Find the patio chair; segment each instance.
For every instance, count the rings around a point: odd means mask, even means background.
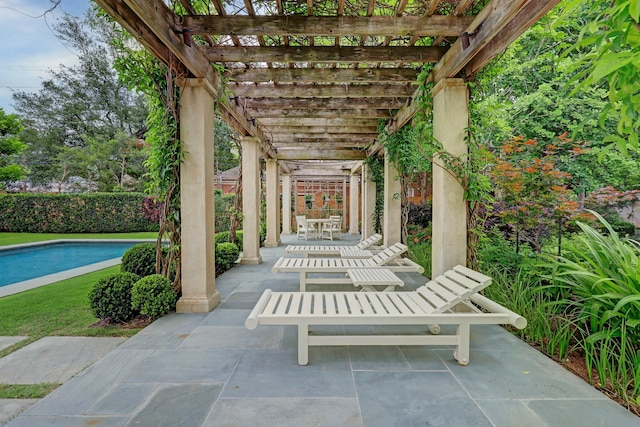
[[[313,256],[344,256],[353,258],[357,257],[362,258],[368,258],[374,255],[374,252],[369,248],[374,248],[374,246],[382,240],[383,236],[379,234],[375,234],[354,245],[345,246],[327,245],[288,245],[285,249],[285,253],[291,253],[302,254],[306,257]],[[384,248],[376,247],[378,249],[382,249]]]
[[[322,235],[321,234],[322,240],[326,238],[330,240],[334,240],[334,237],[342,239],[341,238],[342,216],[329,216],[329,222],[324,224],[321,231]]]
[[[316,228],[312,224],[308,224],[305,215],[296,215],[297,233],[297,238],[299,239],[303,238],[307,241],[310,233],[314,238],[316,235]]]
[[[421,266],[407,258],[399,257],[408,250],[407,246],[401,243],[397,243],[368,258],[364,259],[332,258],[288,258],[282,257],[278,259],[272,268],[272,272],[300,272],[300,291],[304,293],[307,284],[352,284],[351,279],[343,277],[349,269],[376,268],[384,268],[394,272],[416,272],[421,273],[425,270]],[[342,273],[342,277],[322,278],[308,278],[310,273]]]
[[[434,345],[455,346],[453,357],[462,365],[467,365],[469,361],[470,324],[509,324],[519,329],[526,327],[526,319],[477,293],[491,283],[491,278],[462,266],[457,266],[414,291],[390,293],[342,292],[272,292],[269,288],[264,292],[245,322],[245,327],[251,331],[259,325],[296,325],[298,329],[298,364],[307,365],[309,346],[396,345]],[[425,326],[424,334],[413,332],[406,334],[390,332],[370,335],[333,335],[309,334],[309,327],[318,325],[352,325],[393,326],[414,325]],[[456,325],[455,333],[439,335],[441,324]],[[453,307],[462,303],[471,311],[463,312],[452,312]],[[431,333],[427,333],[427,324]]]

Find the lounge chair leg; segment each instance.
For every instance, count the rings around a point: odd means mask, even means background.
[[[470,345],[470,324],[459,324],[457,327],[458,345],[453,355],[460,365],[465,366],[469,363]]]
[[[309,350],[308,342],[308,338],[309,328],[307,324],[298,324],[298,361],[299,365],[308,365],[308,348]]]
[[[300,292],[305,292],[306,290],[306,277],[307,273],[303,271],[301,271],[300,274]]]

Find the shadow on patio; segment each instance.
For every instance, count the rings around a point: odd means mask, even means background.
[[[471,362],[465,368],[454,361],[451,349],[421,347],[311,347],[309,366],[299,366],[297,362],[297,336],[295,327],[262,326],[253,331],[244,329],[244,321],[264,289],[297,291],[299,275],[295,273],[271,274],[270,269],[287,244],[297,240],[294,235],[284,237],[280,248],[262,248],[263,264],[256,266],[236,266],[216,280],[223,301],[213,312],[204,314],[173,314],[158,320],[10,422],[8,426],[166,426],[457,426],[583,426],[640,425],[639,419],[581,380],[498,326],[471,326]],[[416,274],[401,273],[407,289],[414,289],[426,281]],[[339,244],[355,244],[360,237],[345,235]]]

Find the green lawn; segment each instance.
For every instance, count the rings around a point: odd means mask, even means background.
[[[116,233],[98,234],[94,233],[76,234],[41,233],[0,233],[0,246],[41,241],[60,239],[155,239],[159,233],[153,232],[140,232],[138,233]]]
[[[91,327],[97,320],[90,311],[88,298],[88,294],[95,282],[100,278],[120,271],[120,267],[116,266],[13,295],[0,298],[0,336],[28,336],[29,338],[0,352],[1,357],[45,336],[132,336],[141,329],[128,329],[117,327]],[[0,233],[0,245],[16,244],[54,239],[83,238],[119,238],[140,239],[155,238],[158,233],[71,234],[8,233]]]
[[[94,283],[101,277],[121,271],[120,267],[116,266],[71,279],[65,280],[21,293],[0,298],[0,336],[28,336],[29,338],[1,352],[1,357],[45,336],[132,336],[140,329],[126,329],[118,327],[91,327],[97,320],[90,311],[88,298],[88,294]]]

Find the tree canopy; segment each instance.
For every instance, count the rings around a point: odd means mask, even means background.
[[[6,114],[2,108],[0,108],[0,185],[10,181],[17,181],[24,177],[26,170],[22,165],[16,163],[16,156],[22,152],[27,147],[20,138],[20,134],[23,128],[19,118],[14,114]]]

